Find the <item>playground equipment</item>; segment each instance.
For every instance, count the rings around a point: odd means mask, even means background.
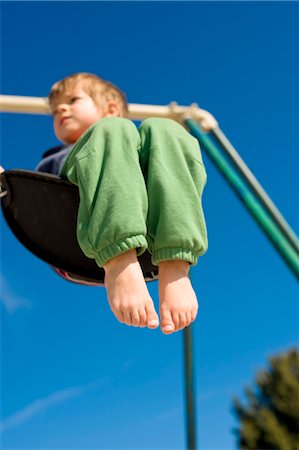
[[[58,274],[71,281],[86,284],[103,284],[103,274],[95,264],[83,255],[78,246],[75,235],[75,218],[79,200],[76,187],[56,176],[16,170],[3,172],[0,177],[1,186],[2,208],[6,221],[19,240],[33,253],[54,267]],[[298,238],[240,156],[220,129],[216,120],[210,113],[194,105],[186,107],[172,103],[167,106],[129,104],[129,117],[133,120],[143,120],[149,117],[168,117],[182,123],[199,142],[202,148],[208,155],[278,252],[295,276],[299,279],[299,243]],[[196,448],[196,415],[194,397],[194,380],[192,342],[192,326],[184,329],[185,371],[185,379],[187,422],[187,446],[190,450]],[[0,111],[5,112],[40,114],[49,114],[48,104],[44,98],[8,96],[2,95],[0,99]],[[140,260],[146,282],[158,278],[157,268],[151,264],[149,255],[145,254]],[[52,240],[45,239],[49,222],[53,228],[54,242],[63,239],[65,250],[63,255],[57,252],[61,244],[56,247],[51,244]],[[36,201],[34,208],[34,224],[31,215],[26,214],[26,201],[22,196],[24,192]],[[57,207],[63,209],[63,216],[68,227],[64,228],[59,219],[62,215],[57,213]],[[44,202],[42,191],[52,206],[47,207],[48,211],[44,212],[42,206]],[[62,194],[57,206],[57,187]],[[52,214],[50,221],[48,214]]]

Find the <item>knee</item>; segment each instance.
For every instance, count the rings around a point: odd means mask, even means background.
[[[180,155],[196,160],[202,163],[202,160],[198,141],[180,124],[174,120],[167,118],[151,118],[144,120],[139,129],[142,141],[142,143],[148,143],[148,145],[155,145],[161,149],[168,147],[171,148],[171,152],[173,155],[176,151]]]
[[[143,131],[159,130],[172,130],[178,128],[182,128],[183,130],[183,127],[173,120],[168,118],[157,118],[153,117],[155,118],[148,118],[143,121],[139,129]]]
[[[139,129],[139,133],[151,136],[157,136],[166,137],[171,139],[182,138],[187,138],[187,136],[190,136],[184,127],[173,119],[165,118],[148,118],[143,121]]]
[[[92,132],[95,134],[99,133],[103,134],[109,134],[118,132],[119,133],[136,132],[136,128],[133,122],[127,118],[117,117],[104,117],[94,124]]]

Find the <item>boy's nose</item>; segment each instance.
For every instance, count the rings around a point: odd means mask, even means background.
[[[66,104],[59,104],[56,109],[58,113],[59,112],[61,113],[66,111],[68,107],[68,105]]]

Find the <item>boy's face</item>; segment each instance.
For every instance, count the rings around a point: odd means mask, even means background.
[[[57,99],[53,113],[53,122],[55,134],[59,140],[66,144],[71,144],[76,142],[79,138],[87,129],[101,118],[110,115],[104,106],[97,105],[91,97],[85,92],[81,83],[79,83],[67,91],[61,94]]]

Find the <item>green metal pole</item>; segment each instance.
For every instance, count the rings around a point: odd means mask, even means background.
[[[250,188],[255,196],[270,216],[286,238],[295,251],[299,254],[299,242],[296,235],[265,191],[238,153],[219,127],[216,127],[209,132],[214,137],[226,156],[227,156],[237,171],[242,177]]]
[[[186,407],[187,444],[187,450],[196,450],[196,412],[195,408],[194,387],[194,373],[193,362],[192,339],[192,324],[184,329],[184,344],[185,366],[185,385]]]
[[[299,280],[299,259],[297,254],[291,246],[286,238],[266,212],[246,185],[225,159],[217,147],[211,140],[207,134],[203,133],[195,122],[190,119],[186,119],[185,123],[192,135],[197,138],[199,142],[238,196],[247,208],[249,212],[256,221],[277,250],[286,263]]]

